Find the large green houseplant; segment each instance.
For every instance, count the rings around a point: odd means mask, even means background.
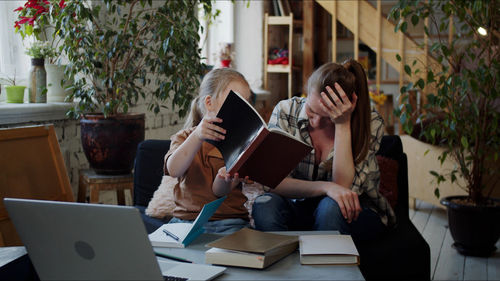
[[[104,0],[100,1],[68,1],[57,18],[56,30],[63,39],[63,49],[66,53],[70,62],[65,72],[73,79],[73,90],[71,96],[77,103],[68,113],[71,117],[81,118],[82,142],[84,149],[105,134],[111,148],[125,142],[132,151],[123,165],[113,172],[101,164],[117,164],[120,155],[124,155],[122,148],[117,148],[115,153],[105,161],[99,160],[109,152],[93,148],[89,151],[97,151],[95,157],[86,152],[91,166],[100,173],[125,173],[130,171],[137,143],[144,139],[144,114],[133,114],[128,111],[141,98],[146,102],[148,108],[156,113],[163,107],[178,111],[179,116],[183,116],[187,113],[191,101],[199,84],[199,80],[204,68],[200,55],[199,40],[200,23],[198,19],[198,5],[200,1],[206,14],[211,15],[211,0],[148,1],[144,0],[125,1],[121,0]],[[102,123],[108,123],[113,120],[120,124],[128,124],[123,130],[129,134],[120,136],[109,129],[100,129],[103,125],[97,125],[97,120]],[[125,120],[127,116],[133,118],[129,124]],[[134,136],[138,139],[131,141]],[[136,128],[137,132],[130,130]]]
[[[412,82],[401,89],[403,103],[394,113],[399,116],[404,129],[410,134],[415,127],[413,116],[418,120],[420,136],[444,148],[444,152],[439,157],[441,164],[450,156],[457,165],[450,171],[430,171],[436,178],[438,184],[446,180],[456,184],[459,177],[463,178],[468,196],[461,197],[455,196],[442,199],[441,203],[447,206],[451,233],[455,241],[454,247],[463,254],[486,256],[492,253],[494,246],[500,235],[500,202],[490,196],[500,180],[500,172],[498,168],[500,149],[500,94],[499,83],[500,79],[499,56],[500,1],[473,1],[461,0],[439,1],[435,0],[423,1],[413,1],[401,0],[392,8],[390,16],[398,23],[395,29],[405,32],[409,24],[418,25],[428,18],[429,24],[424,30],[428,36],[431,29],[438,32],[429,48],[429,53],[439,62],[428,71],[415,63],[405,66],[405,73],[414,78]],[[410,105],[407,89],[425,89],[434,89],[427,96],[427,101],[419,115],[415,116],[416,109]],[[446,37],[438,34],[447,34],[451,23],[454,35],[451,41]],[[439,188],[434,192],[439,198]]]

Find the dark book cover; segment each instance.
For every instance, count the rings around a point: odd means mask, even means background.
[[[268,130],[267,125],[254,108],[245,100],[237,94],[231,91],[228,95],[217,115],[223,122],[218,125],[226,130],[225,140],[219,141],[207,141],[219,149],[225,161],[227,171],[232,174],[238,172],[240,177],[248,176],[252,180],[272,188],[276,187],[311,150],[312,147],[281,130]]]

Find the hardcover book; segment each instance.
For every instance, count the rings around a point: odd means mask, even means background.
[[[227,171],[231,174],[238,172],[241,178],[248,176],[250,180],[258,182],[271,188],[275,188],[298,164],[312,149],[311,146],[284,131],[277,129],[268,129],[266,123],[258,113],[244,98],[232,91],[230,91],[217,115],[224,121],[218,125],[226,130],[225,139],[220,141],[207,141],[219,149],[225,161]]]
[[[298,237],[294,236],[268,233],[246,228],[245,228],[208,244],[205,246],[213,248],[206,251],[205,258],[206,263],[263,269],[288,255],[296,250],[298,246]]]
[[[355,265],[359,264],[359,254],[353,241],[351,235],[301,235],[299,238],[299,242],[300,260],[301,264],[348,264]]]

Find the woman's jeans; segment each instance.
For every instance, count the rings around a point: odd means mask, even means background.
[[[230,234],[239,230],[245,227],[250,227],[249,222],[243,219],[237,218],[232,219],[227,219],[211,221],[208,222],[204,225],[205,233],[213,233]],[[193,223],[193,220],[184,220],[174,217],[167,223]]]
[[[327,196],[297,200],[288,199],[273,193],[266,193],[256,198],[252,209],[252,215],[255,221],[255,229],[263,231],[280,231],[329,230],[336,230],[343,234],[350,234],[354,240],[370,240],[375,238],[387,228],[381,221],[377,213],[368,208],[362,208],[357,220],[349,223],[344,218],[336,201]]]

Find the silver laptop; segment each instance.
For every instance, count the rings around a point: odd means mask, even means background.
[[[154,253],[138,210],[134,207],[34,200],[5,198],[4,203],[11,219],[26,248],[32,262],[41,280],[164,280],[164,276],[176,280],[175,278],[195,280],[210,280],[221,274],[226,269],[222,267],[178,262],[164,259],[158,261]]]

